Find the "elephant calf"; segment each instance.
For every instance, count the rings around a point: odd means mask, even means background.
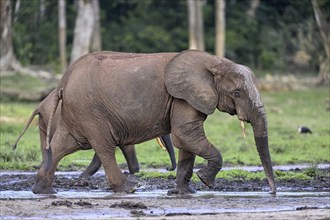
[[[18,142],[28,128],[37,113],[39,116],[39,125],[40,143],[42,154],[43,160],[46,160],[47,156],[47,152],[45,148],[46,144],[46,135],[47,127],[52,107],[52,101],[54,97],[56,90],[53,90],[38,106],[34,111],[24,129],[16,141],[13,145],[14,150],[17,146]],[[133,174],[139,171],[139,166],[136,154],[134,145],[128,145],[126,146],[120,147],[124,155],[127,162],[128,168],[130,173]],[[166,135],[159,138],[161,144],[165,147],[169,154],[171,162],[171,167],[167,168],[169,170],[174,170],[176,167],[176,163],[174,149],[170,136],[171,135]],[[101,166],[101,159],[95,154],[90,164],[84,172],[79,176],[84,177],[89,177],[98,171]],[[59,107],[54,116],[54,117],[50,133],[50,138],[52,138],[56,129],[56,126],[60,118],[61,107]],[[78,142],[75,142],[71,147],[83,150],[87,149],[91,149],[91,147],[87,145],[82,145]]]

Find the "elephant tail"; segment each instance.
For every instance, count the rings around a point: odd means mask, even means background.
[[[53,105],[50,116],[47,126],[46,141],[46,150],[50,149],[50,135],[52,124],[53,119],[59,102],[62,98],[63,88],[59,89],[56,90],[59,90],[55,93],[53,101]]]
[[[26,125],[25,126],[25,127],[15,142],[12,146],[13,150],[15,150],[19,141],[23,135],[24,135],[26,131],[29,127],[34,118],[38,113],[39,115],[39,107],[35,109],[31,115]]]

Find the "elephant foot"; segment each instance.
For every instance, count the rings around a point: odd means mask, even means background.
[[[88,172],[85,171],[79,175],[79,179],[90,179],[91,178],[93,174],[88,173]]]
[[[114,192],[117,193],[134,193],[136,190],[138,185],[136,179],[135,180],[132,176],[128,175],[125,179],[124,183],[118,186],[113,186],[111,187]]]
[[[35,183],[32,188],[32,192],[35,194],[55,194],[56,192],[52,187],[52,181],[51,181],[44,177],[38,174],[36,177],[36,179]]]
[[[170,167],[166,167],[167,172],[168,171],[172,171],[176,169],[176,167],[172,167],[174,166]]]
[[[138,168],[140,167],[134,167],[130,168],[129,166],[129,173],[132,174],[138,173],[140,169]]]
[[[213,189],[215,184],[215,177],[217,173],[214,174],[214,172],[209,171],[206,167],[200,170],[196,173],[200,180],[206,185],[210,188]]]
[[[32,192],[35,194],[56,194],[56,191],[50,186],[45,187],[41,187],[37,184],[35,184],[32,189]]]
[[[196,193],[196,190],[189,185],[188,185],[184,187],[183,186],[168,190],[167,195],[171,196],[174,195],[181,195],[192,194]]]

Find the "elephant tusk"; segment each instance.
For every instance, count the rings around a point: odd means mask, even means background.
[[[160,138],[158,138],[160,137],[156,138],[158,145],[159,143],[160,149],[161,147],[164,151],[168,151],[167,150],[164,145],[164,144]]]
[[[243,138],[247,137],[246,136],[245,130],[245,126],[244,121],[240,120],[240,125],[242,132]]]

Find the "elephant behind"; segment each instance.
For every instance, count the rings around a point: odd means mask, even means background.
[[[50,143],[48,156],[50,163],[44,163],[39,170],[33,190],[36,193],[53,192],[51,185],[57,163],[65,154],[70,154],[74,150],[66,148],[64,153],[57,152],[66,142],[75,140],[81,145],[89,143],[99,156],[103,164],[110,185],[115,192],[134,192],[134,182],[122,174],[117,164],[115,156],[115,146],[122,146],[139,143],[171,132],[174,145],[179,148],[179,161],[177,171],[177,185],[170,193],[191,193],[196,192],[190,185],[196,154],[207,160],[207,165],[197,172],[197,176],[209,187],[213,188],[216,175],[222,167],[222,157],[219,151],[206,138],[203,125],[205,119],[217,109],[232,115],[237,115],[239,120],[251,123],[253,128],[256,145],[272,193],[276,192],[275,184],[268,144],[267,118],[264,107],[257,89],[256,78],[250,69],[224,58],[217,57],[202,51],[194,50],[189,50],[177,53],[136,54],[130,57],[118,55],[114,57],[105,52],[92,53],[82,57],[70,66],[61,81],[53,100],[54,104],[47,130],[47,138],[58,103],[62,100],[61,116],[53,138]]]

